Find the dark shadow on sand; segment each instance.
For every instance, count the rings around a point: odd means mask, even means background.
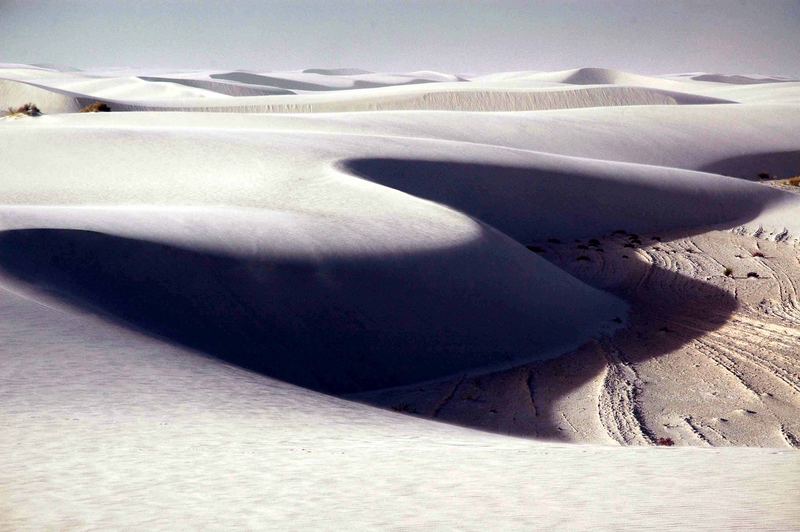
[[[771,152],[755,154],[751,154],[720,160],[701,168],[701,171],[742,178],[755,181],[761,181],[758,174],[766,173],[772,178],[789,178],[800,174],[800,151],[796,150],[788,150],[790,151]]]
[[[478,231],[473,239],[440,248],[404,253],[357,256],[320,260],[214,254],[148,241],[88,231],[60,229],[29,229],[0,232],[0,269],[36,289],[142,331],[275,378],[327,393],[357,392],[417,382],[483,366],[507,366],[516,361],[535,359],[539,354],[574,342],[576,325],[560,318],[582,308],[599,309],[590,292],[576,291],[588,299],[582,303],[560,300],[558,290],[518,281],[536,270],[527,250],[510,245],[506,257],[496,257],[498,234]],[[586,326],[596,328],[596,317],[589,315]],[[551,309],[542,317],[539,308]],[[540,307],[536,297],[547,301]]]
[[[446,281],[455,263],[464,287],[487,282],[476,277],[471,262],[479,258],[503,270],[509,257],[488,256],[481,239],[450,248],[426,251],[426,288],[407,284],[419,266],[420,252],[353,261],[343,265],[241,258],[198,252],[158,243],[78,230],[32,229],[0,232],[0,266],[11,275],[77,305],[99,311],[106,317],[266,375],[326,393],[350,394],[422,382],[461,372],[480,373],[489,359],[504,359],[507,367],[528,363],[536,356],[509,356],[509,345],[496,345],[507,337],[539,354],[543,330],[574,337],[574,324],[564,318],[576,302],[552,296],[552,287],[526,286],[521,306],[546,291],[558,303],[551,315],[536,315],[512,324],[496,316],[508,315],[503,298],[475,301],[474,292],[448,293],[448,302],[436,292],[439,280]],[[632,220],[628,229],[643,233],[634,223],[641,219],[675,229],[673,205],[688,201],[699,211],[682,220],[685,235],[692,233],[692,226],[728,223],[757,216],[779,194],[764,187],[763,192],[725,200],[690,188],[672,190],[667,183],[643,183],[495,165],[388,159],[349,161],[346,168],[372,181],[458,209],[528,244],[557,236],[561,224],[580,228],[589,236],[609,233],[614,229],[604,217],[619,219],[621,211]],[[619,335],[638,334],[649,347],[639,358],[659,357],[722,325],[737,307],[731,295],[706,283],[631,259],[624,266],[624,276],[637,282],[615,286],[583,276],[583,281],[626,298],[632,306],[631,326]],[[370,314],[352,311],[376,297],[388,301],[387,313],[401,324],[389,334],[370,323]],[[583,367],[559,375],[564,393],[581,385],[605,369],[604,358],[589,359]],[[665,322],[695,318],[699,326],[678,329],[665,323],[666,330],[639,320],[655,315]],[[452,315],[477,305],[482,310],[467,328]],[[467,415],[444,420],[490,430],[498,429]],[[551,207],[566,204],[576,216],[566,217]],[[646,297],[629,286],[656,286]],[[536,380],[546,374],[533,366],[535,395]],[[534,433],[557,438],[543,426]],[[490,283],[505,283],[500,274]],[[546,413],[547,401],[536,406]],[[422,320],[432,327],[415,327]],[[363,299],[353,306],[354,294]]]

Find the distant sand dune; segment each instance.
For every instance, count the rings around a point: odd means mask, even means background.
[[[436,83],[429,79],[397,76],[393,78],[358,79],[344,76],[335,84],[242,72],[210,74],[211,78],[239,83],[216,83],[212,80],[143,75],[138,78],[55,80],[47,84],[44,79],[28,80],[2,80],[0,103],[37,99],[42,101],[41,109],[47,113],[75,112],[76,101],[102,101],[116,111],[172,111],[286,113],[411,110],[506,111],[544,110],[612,106],[734,103],[732,100],[655,88],[619,86],[532,88],[500,88],[462,82]],[[305,91],[309,94],[287,95],[287,91]],[[329,76],[312,74],[326,81]],[[56,95],[46,95],[44,91],[51,91]]]

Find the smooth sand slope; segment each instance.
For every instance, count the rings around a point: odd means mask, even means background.
[[[800,174],[800,92],[793,80],[704,74],[641,76],[602,69],[497,74],[475,78],[435,73],[384,74],[348,69],[310,69],[300,72],[83,72],[10,64],[0,70],[0,107],[36,102],[46,115],[0,118],[0,528],[252,528],[264,527],[529,529],[752,528],[792,529],[800,520],[794,497],[800,476],[800,195],[759,182],[759,172],[780,179]],[[73,112],[98,99],[115,112],[87,114]]]

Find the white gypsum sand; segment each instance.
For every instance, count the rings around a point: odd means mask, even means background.
[[[763,183],[800,174],[800,83],[789,79],[702,73],[644,76],[603,69],[505,73],[474,77],[427,72],[382,74],[350,69],[267,72],[78,71],[8,64],[0,68],[0,109],[34,102],[45,115],[0,118],[0,528],[266,528],[502,528],[793,528],[800,520],[793,494],[800,488],[800,261],[800,195]],[[112,113],[75,113],[95,100],[111,106]]]

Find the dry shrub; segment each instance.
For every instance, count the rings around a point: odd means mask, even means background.
[[[33,116],[31,117],[39,116],[42,114],[39,108],[35,104],[31,103],[27,103],[17,108],[9,107],[6,113],[10,116]]]
[[[110,112],[111,110],[107,104],[102,102],[97,101],[93,103],[82,108],[79,112],[83,113],[106,112]]]
[[[796,186],[800,187],[800,176],[796,176],[796,177],[789,178],[787,181],[788,184],[792,186]]]

